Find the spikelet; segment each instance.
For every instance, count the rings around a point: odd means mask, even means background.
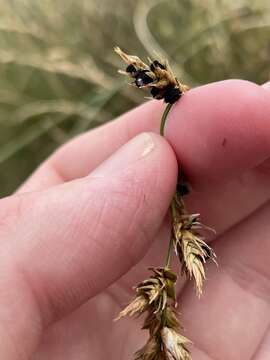
[[[135,356],[135,360],[166,360],[170,359],[181,360],[189,360],[188,351],[186,345],[190,343],[186,338],[178,334],[180,327],[175,308],[176,297],[175,292],[175,285],[177,278],[176,274],[171,270],[167,268],[151,268],[153,275],[139,284],[136,288],[137,295],[126,308],[122,310],[118,318],[125,316],[129,316],[140,315],[146,312],[146,315],[142,329],[149,331],[149,339],[142,349],[136,352]],[[177,357],[173,357],[176,353]]]
[[[190,278],[194,280],[195,285],[198,297],[202,294],[203,283],[205,279],[205,264],[208,259],[210,259],[216,263],[216,255],[209,245],[204,241],[204,237],[201,235],[201,231],[208,228],[199,221],[199,214],[194,214],[190,215],[185,213],[182,201],[177,194],[173,205],[174,209],[172,234],[175,251],[182,265],[182,273],[186,273]]]
[[[141,282],[135,289],[137,294],[133,301],[123,310],[120,313],[118,319],[124,316],[128,316],[139,315],[148,310],[151,305],[155,313],[157,313],[164,310],[167,304],[168,298],[174,302],[176,301],[175,288],[175,284],[177,277],[175,273],[168,269],[160,268],[149,268],[154,273],[149,278]]]

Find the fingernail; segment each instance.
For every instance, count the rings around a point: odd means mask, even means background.
[[[110,157],[100,165],[92,172],[91,171],[90,177],[101,177],[110,175],[121,171],[133,165],[133,164],[151,154],[155,147],[155,144],[152,135],[148,133],[142,133],[131,140],[126,144],[119,149]]]

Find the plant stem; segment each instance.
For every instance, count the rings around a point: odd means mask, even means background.
[[[163,136],[164,136],[165,125],[166,123],[167,117],[173,105],[174,104],[168,104],[165,109],[162,116],[160,126],[160,135]],[[169,268],[170,266],[171,258],[173,247],[173,237],[171,236],[167,253],[166,258],[165,268]],[[171,205],[172,222],[174,222],[175,212],[176,212],[175,207],[175,201],[173,198]]]
[[[173,247],[173,236],[171,236],[167,253],[166,257],[165,268],[170,268],[171,258]],[[175,204],[175,200],[173,199],[170,207],[171,211],[172,222],[172,226],[173,226],[175,219],[176,213]]]
[[[173,105],[174,104],[168,104],[165,109],[162,116],[160,126],[160,135],[163,136],[164,136],[165,125],[167,118],[168,115]]]
[[[173,246],[173,238],[171,237],[169,244],[168,250],[167,252],[166,259],[165,268],[169,269],[170,267],[171,258]]]

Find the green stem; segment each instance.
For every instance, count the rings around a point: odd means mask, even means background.
[[[173,246],[173,238],[171,237],[169,244],[168,250],[167,252],[166,259],[165,268],[169,269],[170,268],[171,258]]]
[[[165,125],[166,123],[167,117],[173,105],[174,104],[168,104],[165,109],[162,116],[160,126],[160,135],[163,136],[164,136]]]
[[[162,116],[160,126],[160,135],[164,137],[164,133],[166,121],[169,113],[173,105],[174,104],[168,104],[165,109]],[[165,269],[170,267],[171,258],[173,247],[173,238],[172,235],[169,244],[168,251],[166,257]],[[175,203],[173,198],[171,205],[172,221],[174,221],[175,213]]]
[[[173,248],[174,240],[173,242],[173,237],[171,234],[171,236],[167,253],[166,257],[165,268],[170,268],[171,259]],[[170,207],[171,211],[172,223],[174,223],[176,215],[175,200],[173,199]]]

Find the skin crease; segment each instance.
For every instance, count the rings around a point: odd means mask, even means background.
[[[131,287],[147,276],[146,267],[163,265],[168,242],[169,224],[166,214],[175,186],[177,175],[177,160],[194,188],[193,193],[187,197],[187,205],[191,212],[201,212],[203,222],[215,228],[218,233],[210,239],[218,257],[219,267],[209,263],[203,298],[198,300],[191,284],[179,279],[179,301],[184,333],[195,343],[191,348],[194,360],[268,360],[270,352],[270,272],[269,268],[270,238],[270,186],[269,158],[270,152],[270,92],[268,86],[261,87],[242,80],[229,80],[203,86],[190,91],[172,108],[166,127],[166,141],[156,134],[164,105],[160,102],[151,101],[124,115],[115,121],[76,138],[59,149],[30,177],[14,195],[0,200],[0,234],[2,243],[0,257],[0,341],[1,357],[6,360],[49,360],[128,359],[146,341],[146,334],[140,330],[141,319],[125,319],[115,324],[113,320],[132,295]],[[179,271],[176,259],[173,266]]]

